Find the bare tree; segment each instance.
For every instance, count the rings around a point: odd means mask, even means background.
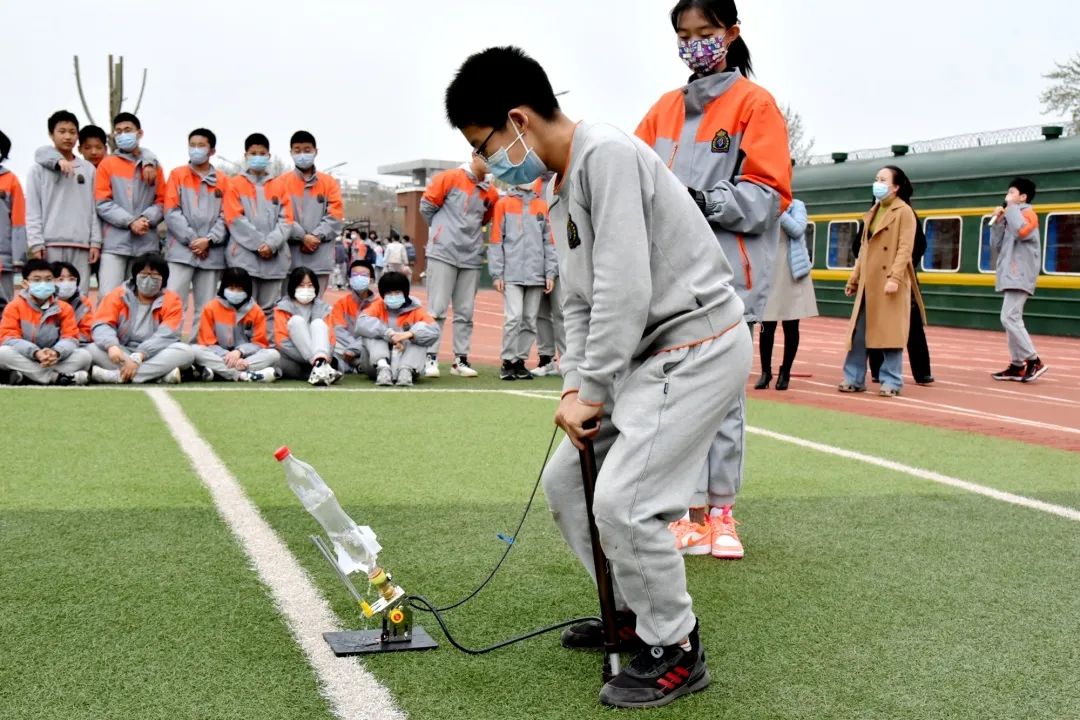
[[[124,95],[123,57],[121,55],[115,63],[114,56],[108,55],[109,107],[107,121],[111,122],[112,118],[121,112],[123,102],[127,99]],[[74,71],[80,100],[90,124],[96,124],[90,111],[83,89],[79,60],[78,56],[74,56]],[[140,90],[133,112],[137,114],[140,109],[146,86],[147,78],[147,71],[144,67]],[[110,134],[108,140],[111,150],[115,151],[115,143],[113,138]]]
[[[781,108],[788,129],[789,149],[791,156],[799,166],[805,164],[810,160],[815,142],[814,138],[808,138],[804,124],[800,114],[791,105],[785,105]]]
[[[1041,94],[1040,99],[1047,113],[1067,113],[1071,119],[1073,132],[1080,133],[1080,53],[1078,53],[1064,63],[1055,62],[1055,70],[1042,77],[1055,82]]]

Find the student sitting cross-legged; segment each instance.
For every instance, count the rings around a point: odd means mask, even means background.
[[[181,381],[181,370],[189,368],[194,360],[190,346],[179,341],[183,319],[182,301],[176,293],[165,289],[170,270],[163,257],[157,254],[146,254],[133,259],[130,279],[109,293],[101,300],[94,318],[92,333],[94,342],[89,348],[93,358],[92,379],[98,383],[145,383],[155,381],[177,384]]]
[[[410,297],[410,282],[403,273],[387,272],[380,279],[378,285],[380,297],[365,310],[356,324],[357,334],[363,338],[368,361],[368,375],[380,386],[411,386],[424,368],[427,354],[437,350],[440,332],[434,320],[415,298]]]
[[[78,269],[71,263],[64,261],[52,262],[52,269],[56,282],[58,298],[66,302],[72,307],[79,332],[79,343],[81,347],[92,343],[92,330],[94,309],[88,298],[79,293],[82,278]]]
[[[334,350],[335,357],[344,372],[368,373],[368,356],[363,344],[365,339],[356,334],[356,325],[364,310],[376,300],[376,296],[371,286],[374,275],[374,268],[368,261],[357,259],[350,264],[347,282],[351,291],[342,296],[335,302],[331,316],[331,323],[336,339]]]
[[[279,366],[284,377],[294,379],[307,379],[311,385],[330,385],[337,382],[343,375],[334,367],[336,363],[332,354],[335,336],[329,324],[329,317],[332,311],[330,306],[317,297],[320,290],[319,281],[314,271],[302,266],[292,270],[287,279],[286,289],[287,295],[278,302],[274,312],[275,344],[280,353]]]
[[[0,371],[8,371],[8,384],[19,385],[25,379],[41,385],[57,385],[87,384],[87,371],[91,361],[89,353],[79,348],[78,329],[71,306],[57,298],[53,272],[49,263],[40,259],[30,259],[23,265],[23,288],[5,308],[0,323]]]
[[[269,348],[265,314],[253,296],[253,280],[245,269],[232,267],[224,270],[216,297],[205,305],[198,327],[196,344],[193,348],[197,373],[204,382],[218,379],[246,382],[274,382],[280,374],[276,367],[280,357],[278,351]]]

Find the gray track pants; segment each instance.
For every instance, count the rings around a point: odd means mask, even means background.
[[[480,269],[462,269],[435,259],[429,259],[426,272],[426,283],[429,309],[440,329],[440,337],[443,337],[444,324],[451,302],[453,309],[453,352],[455,356],[467,356],[471,346],[475,300],[479,284]]]
[[[132,382],[137,384],[156,381],[178,368],[183,369],[190,367],[194,360],[194,356],[191,347],[184,343],[174,343],[152,357],[145,360],[136,372]],[[119,370],[120,366],[113,363],[109,358],[107,353],[93,343],[87,347],[93,358],[93,364],[106,370]],[[130,354],[130,350],[125,349],[125,352]]]
[[[288,332],[291,346],[287,345],[278,348],[280,354],[279,365],[284,377],[295,379],[307,379],[311,372],[313,364],[319,356],[330,360],[332,356],[329,338],[329,328],[324,320],[319,319],[313,320],[309,323],[299,316],[293,315],[288,322]]]
[[[102,252],[100,259],[100,264],[98,273],[99,287],[98,297],[101,298],[130,278],[130,265],[135,258],[106,252]]]
[[[434,348],[427,348],[411,343],[406,343],[404,351],[393,350],[390,343],[384,340],[365,338],[364,343],[367,364],[363,371],[374,381],[377,374],[377,363],[381,360],[387,360],[391,368],[392,373],[395,378],[401,368],[407,368],[413,371],[414,379],[425,366],[427,352]]]
[[[541,301],[544,294],[544,288],[537,286],[508,285],[504,289],[504,321],[502,339],[501,359],[505,361],[527,360],[536,336],[537,318]]]
[[[1009,351],[1012,364],[1019,365],[1038,356],[1037,352],[1024,324],[1023,313],[1024,307],[1029,297],[1028,293],[1021,290],[1005,290],[1003,294],[1003,302],[1000,317],[1002,325],[1006,333]]]
[[[234,382],[239,376],[241,371],[227,367],[223,359],[206,346],[192,346],[195,364],[208,368],[214,372],[215,376]],[[279,362],[280,355],[276,350],[263,349],[246,358],[249,365],[248,371],[255,372],[274,366]]]
[[[694,492],[715,431],[731,408],[740,406],[743,388],[751,366],[752,344],[746,324],[739,324],[721,337],[698,346],[670,351],[650,358],[635,366],[616,386],[614,399],[606,406],[595,448],[599,469],[594,508],[600,539],[611,564],[617,606],[636,613],[638,634],[649,645],[671,645],[690,633],[696,621],[687,589],[684,564],[667,525],[683,515]],[[545,494],[559,530],[590,573],[594,572],[578,452],[568,440],[563,441],[547,466],[543,478]]]
[[[537,317],[537,347],[539,355],[544,355],[555,358],[557,351],[559,358],[565,353],[566,345],[565,331],[563,323],[561,289],[559,279],[555,277],[554,286],[552,292],[542,296]]]
[[[47,385],[55,383],[60,373],[67,374],[89,370],[92,360],[89,352],[83,349],[78,349],[71,353],[68,357],[49,368],[42,367],[40,363],[23,355],[10,347],[0,347],[0,370],[21,372],[28,379],[38,384]]]

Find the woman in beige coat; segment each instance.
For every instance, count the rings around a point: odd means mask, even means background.
[[[844,293],[856,297],[848,331],[848,352],[844,365],[844,382],[838,387],[842,393],[864,392],[868,349],[882,349],[884,357],[880,373],[882,396],[893,397],[899,394],[903,385],[901,372],[903,351],[908,338],[912,299],[918,304],[925,323],[922,299],[915,282],[915,271],[911,262],[917,221],[913,209],[897,195],[909,197],[910,181],[900,168],[889,166],[878,171],[873,187],[876,203],[865,216],[861,250]]]

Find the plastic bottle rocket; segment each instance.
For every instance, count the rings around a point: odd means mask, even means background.
[[[283,446],[273,454],[283,467],[288,484],[305,508],[320,524],[330,539],[336,554],[337,565],[344,574],[362,571],[365,575],[377,567],[377,555],[382,548],[370,527],[357,525],[349,515],[342,509],[333,492],[326,484],[312,466],[295,458],[287,446]]]

